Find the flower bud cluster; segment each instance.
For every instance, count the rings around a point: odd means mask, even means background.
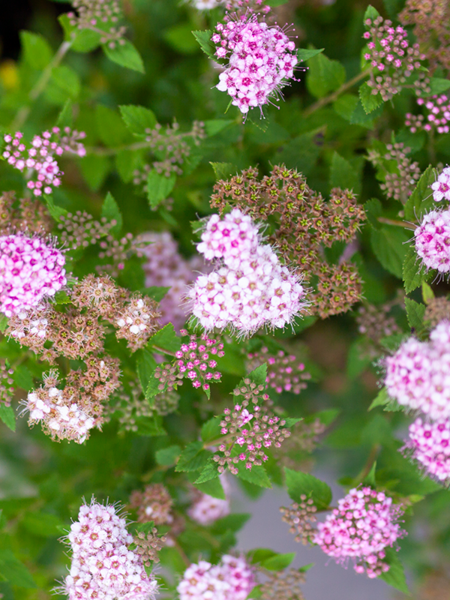
[[[2,360],[0,363],[0,406],[9,407],[14,393],[13,384],[14,382],[11,376],[14,374],[14,370],[10,368],[6,362]]]
[[[180,583],[177,588],[180,600],[203,600],[207,597],[216,600],[245,600],[255,585],[254,571],[243,558],[236,558],[230,555],[223,555],[219,564],[215,565],[202,560],[197,564],[193,564],[186,570]]]
[[[34,234],[41,236],[48,235],[53,228],[54,223],[45,204],[39,198],[20,198],[16,200],[14,191],[9,191],[0,195],[0,233],[6,235],[13,233],[22,233],[28,237],[30,237]]]
[[[219,60],[227,60],[226,68],[219,76],[219,83],[216,88],[231,95],[233,105],[238,107],[245,116],[251,108],[259,107],[262,113],[262,107],[271,102],[271,98],[280,96],[280,90],[287,84],[286,80],[294,79],[294,69],[298,61],[295,51],[295,44],[279,26],[269,27],[261,14],[257,15],[251,9],[244,15],[235,14],[226,16],[223,23],[219,23],[211,39],[216,47],[215,54]]]
[[[376,150],[370,150],[368,153],[368,159],[376,167],[381,168],[381,173],[384,177],[384,182],[380,183],[380,187],[388,198],[392,198],[405,204],[411,194],[415,188],[420,177],[421,171],[418,162],[412,160],[407,156],[411,150],[409,147],[405,147],[403,143],[398,142],[393,144],[386,144],[386,152],[383,156]],[[397,171],[392,172],[392,161],[396,163]]]
[[[305,495],[300,495],[300,503],[292,503],[290,508],[280,507],[280,511],[282,515],[282,521],[286,523],[290,526],[289,532],[295,535],[295,541],[300,542],[304,545],[308,544],[316,530],[315,524],[317,520],[315,514],[317,510],[311,498],[308,499]]]
[[[405,125],[414,133],[421,130],[430,131],[434,129],[439,133],[449,133],[450,129],[449,122],[450,124],[450,98],[444,94],[439,95],[435,95],[428,99],[418,98],[417,101],[418,105],[424,105],[427,112],[426,116],[422,115],[414,115],[410,113],[406,113]]]
[[[131,493],[129,507],[137,511],[138,523],[146,523],[152,521],[157,525],[170,524],[173,520],[172,512],[173,501],[167,489],[161,483],[148,485],[143,492],[136,490]]]
[[[0,236],[0,311],[8,317],[25,313],[40,304],[44,298],[54,296],[56,292],[63,288],[66,284],[65,259],[61,251],[45,243],[37,237],[29,238],[22,234]]]
[[[420,51],[418,42],[409,46],[406,30],[402,26],[393,27],[391,21],[385,20],[379,15],[373,22],[370,18],[365,21],[365,25],[368,30],[363,35],[364,39],[369,40],[367,45],[368,50],[364,55],[365,60],[369,63],[372,68],[368,84],[372,89],[372,95],[380,94],[383,101],[387,101],[397,94],[407,85],[409,77],[415,72],[416,77],[413,85],[407,87],[413,87],[418,95],[422,93],[430,93],[429,78],[421,71],[422,63],[426,58]]]
[[[397,521],[403,513],[402,507],[392,505],[392,499],[386,496],[384,492],[378,492],[368,487],[351,489],[346,496],[338,501],[338,508],[334,509],[323,523],[318,523],[318,530],[313,539],[314,543],[318,544],[325,553],[336,559],[336,563],[346,563],[349,558],[354,561],[354,568],[357,573],[366,573],[370,579],[389,571],[390,567],[385,560],[386,556],[385,549],[394,545],[397,539],[405,535]]]
[[[79,140],[84,139],[85,133],[65,128],[62,132],[57,126],[50,131],[45,131],[41,136],[37,135],[33,138],[30,149],[23,141],[23,134],[17,131],[13,136],[7,133],[4,137],[6,145],[2,155],[11,166],[25,173],[29,179],[27,186],[35,196],[52,193],[54,187],[61,186],[61,178],[63,174],[60,170],[54,155],[60,156],[66,153],[76,154],[81,157],[87,154],[84,146]]]
[[[304,363],[298,361],[295,355],[287,355],[283,350],[279,350],[276,355],[270,355],[267,347],[263,347],[260,351],[248,354],[247,371],[251,372],[262,364],[267,363],[267,374],[266,383],[279,394],[284,390],[295,394],[299,394],[301,390],[306,388],[307,384],[304,382],[310,379],[310,374],[306,372]]]
[[[192,301],[192,311],[202,327],[208,330],[215,328],[223,329],[230,324],[241,335],[249,335],[265,325],[280,328],[291,322],[305,307],[304,298],[305,292],[297,276],[290,272],[288,268],[281,265],[277,256],[270,246],[260,244],[257,227],[253,223],[251,218],[237,208],[222,218],[214,214],[208,221],[197,249],[208,259],[222,259],[223,265],[208,275],[198,277],[189,295]]]
[[[165,536],[158,537],[158,531],[156,527],[152,527],[150,530],[144,531],[138,531],[134,537],[134,542],[135,546],[134,551],[141,559],[144,566],[149,568],[153,565],[151,564],[160,562],[159,553],[166,543],[167,539]]]
[[[81,506],[77,521],[72,524],[68,539],[72,552],[70,572],[64,581],[60,591],[74,600],[90,600],[94,598],[101,600],[134,598],[132,600],[154,600],[157,589],[156,577],[147,574],[141,556],[128,548],[133,542],[133,537],[127,532],[125,519],[119,516],[114,505],[101,505],[93,499],[90,505]]]
[[[208,526],[220,519],[230,514],[230,488],[225,474],[224,473],[220,475],[221,482],[225,495],[225,499],[216,498],[204,493],[195,490],[194,500],[187,512],[191,519],[204,526]]]
[[[265,386],[256,384],[247,378],[240,387],[236,388],[233,393],[235,397],[242,397],[241,403],[234,406],[233,410],[226,408],[221,423],[221,434],[226,436],[225,440],[221,443],[213,457],[218,466],[219,473],[223,473],[227,467],[234,474],[238,473],[237,465],[241,462],[245,463],[245,468],[251,470],[253,465],[259,466],[269,459],[265,452],[269,447],[280,448],[284,440],[290,436],[291,432],[287,429],[285,420],[273,414],[270,409],[272,404],[268,395],[264,393]]]
[[[124,45],[125,41],[124,36],[127,29],[123,26],[116,25],[123,14],[118,0],[71,0],[72,6],[76,9],[78,14],[71,12],[67,14],[71,26],[82,30],[89,29],[98,33],[101,35],[101,43],[106,44],[112,49],[116,48],[116,44]]]
[[[305,574],[295,569],[290,569],[286,571],[273,572],[263,569],[264,581],[259,585],[260,600],[305,600],[302,590],[300,586],[305,583]]]
[[[415,247],[417,254],[425,266],[429,269],[435,269],[440,273],[446,273],[450,272],[450,209],[444,210],[433,210],[424,216],[420,224],[414,231],[415,243]]]

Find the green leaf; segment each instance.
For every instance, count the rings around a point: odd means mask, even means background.
[[[409,589],[407,585],[403,565],[398,556],[398,552],[392,548],[385,548],[386,555],[385,562],[390,565],[390,569],[378,577],[391,586],[410,596]]]
[[[367,19],[371,19],[373,21],[378,17],[381,15],[379,13],[373,6],[369,5],[366,10],[364,16],[364,23]]]
[[[104,156],[89,155],[88,159],[80,159],[79,165],[83,176],[86,182],[92,191],[98,191],[103,184],[111,168],[111,163],[108,157]]]
[[[11,550],[5,549],[0,549],[0,575],[2,576],[13,585],[23,588],[32,589],[37,587],[30,573],[23,563],[18,560],[14,555]]]
[[[410,240],[411,234],[401,228],[390,226],[383,226],[380,230],[371,230],[371,236],[372,248],[377,258],[385,269],[400,279],[402,278],[402,269],[407,249],[406,243]]]
[[[286,418],[284,419],[285,423],[285,426],[289,428],[290,427],[292,427],[299,422],[303,421],[303,418]]]
[[[102,47],[107,58],[123,67],[142,73],[145,73],[144,65],[141,56],[138,51],[130,41],[124,40],[123,44],[117,43],[114,48],[110,48],[108,44],[103,44]]]
[[[233,513],[215,521],[211,527],[213,532],[216,534],[223,534],[231,530],[234,534],[241,529],[251,517],[251,514],[247,513]]]
[[[26,366],[22,364],[18,366],[14,369],[14,372],[12,377],[16,386],[21,388],[28,392],[32,390],[34,385],[33,383],[33,379],[30,372]]]
[[[148,191],[148,199],[151,207],[156,208],[161,202],[167,198],[175,186],[176,180],[176,175],[172,174],[169,178],[162,174],[156,173],[158,172],[154,169],[149,172],[147,181]]]
[[[57,126],[61,128],[71,127],[73,123],[73,102],[69,99],[68,99],[61,110],[57,120]]]
[[[172,323],[168,323],[161,329],[148,339],[147,348],[151,349],[152,346],[157,346],[162,349],[170,353],[174,353],[180,350],[181,344],[181,339],[177,335],[174,327]]]
[[[432,194],[431,185],[437,180],[436,170],[430,165],[421,176],[416,187],[406,202],[404,209],[405,220],[412,222],[420,221],[423,216],[435,205]]]
[[[324,48],[320,49],[314,49],[312,48],[308,49],[302,48],[298,48],[297,51],[297,57],[299,61],[306,61],[320,54],[324,51]]]
[[[364,208],[366,213],[367,219],[372,227],[375,229],[381,229],[382,225],[378,220],[378,217],[382,216],[382,206],[381,202],[376,198],[374,198],[369,200],[364,204]]]
[[[226,498],[225,492],[223,488],[222,483],[216,468],[213,463],[209,463],[203,469],[204,473],[194,472],[188,473],[188,478],[193,485],[201,492],[218,499],[225,500]],[[203,482],[198,482],[196,481],[202,477]]]
[[[175,464],[177,459],[181,452],[181,447],[177,445],[173,445],[166,448],[160,450],[155,453],[155,457],[157,464],[164,466],[171,466]]]
[[[54,297],[54,303],[58,305],[72,304],[72,300],[70,296],[64,291],[61,290],[55,294]]]
[[[119,146],[126,140],[128,133],[126,128],[120,116],[117,112],[106,106],[98,104],[96,107],[95,117],[97,130],[100,138],[105,145],[109,147],[114,147]],[[88,159],[91,160],[91,155]]]
[[[151,417],[139,417],[135,419],[136,424],[138,427],[137,434],[141,436],[167,436],[167,432],[165,430],[162,425],[162,417],[159,415],[155,415]]]
[[[170,287],[166,287],[152,286],[153,287],[144,288],[140,290],[142,294],[146,295],[152,298],[157,302],[160,302],[171,288]]]
[[[75,26],[71,25],[67,14],[62,14],[58,19],[64,31],[64,35],[65,41],[71,42],[71,50],[82,53],[90,52],[100,46],[101,35],[98,31],[94,31],[90,29],[79,29]]]
[[[308,73],[306,83],[308,90],[314,97],[321,98],[336,90],[345,82],[346,76],[346,72],[344,67],[338,60],[331,60],[321,53],[310,59]]]
[[[372,466],[369,472],[361,483],[365,486],[369,486],[375,489],[376,487],[376,461],[375,461]]]
[[[184,54],[190,54],[198,52],[198,45],[192,34],[192,27],[190,23],[180,23],[163,32],[163,36],[166,42],[177,51]]]
[[[435,297],[435,295],[431,287],[426,282],[422,282],[422,296],[425,303],[427,306]]]
[[[263,466],[257,466],[253,465],[251,469],[246,469],[246,461],[240,461],[237,465],[238,472],[237,477],[243,480],[258,486],[265,488],[270,488],[272,487],[266,471]]]
[[[49,44],[43,36],[39,34],[26,31],[21,31],[20,36],[23,60],[32,68],[38,70],[43,70],[50,62],[53,53]]]
[[[141,151],[125,150],[121,150],[116,153],[115,160],[115,164],[118,172],[122,180],[126,183],[128,183],[133,180],[135,171],[139,169],[142,165]]]
[[[119,107],[123,119],[128,130],[135,135],[143,136],[155,127],[157,123],[156,117],[151,110],[141,106],[129,105],[123,105]]]
[[[0,314],[0,330],[2,333],[7,329],[9,320],[8,319],[4,314]]]
[[[27,511],[21,523],[26,529],[37,536],[46,537],[56,537],[61,535],[61,531],[64,526],[63,521],[55,515],[36,511]]]
[[[147,398],[147,390],[150,382],[153,378],[154,372],[156,368],[156,362],[152,353],[148,349],[144,348],[142,352],[137,361],[136,369],[141,386],[142,390]]]
[[[252,564],[259,564],[272,557],[276,557],[278,553],[270,549],[263,548],[259,548],[249,552],[249,559]]]
[[[385,387],[383,387],[372,402],[368,410],[370,411],[377,407],[378,406],[383,406],[389,403],[390,401],[391,400]]]
[[[278,164],[285,164],[288,169],[296,169],[307,176],[316,163],[320,153],[321,143],[321,137],[319,137],[322,133],[324,129],[320,128],[315,130],[299,135],[283,146],[281,151],[277,156],[277,160]]]
[[[217,59],[214,54],[215,52],[215,44],[211,41],[212,33],[209,29],[205,31],[193,31],[192,34],[195,38],[200,46],[203,52],[212,60],[217,61]]]
[[[210,162],[215,174],[217,180],[227,180],[231,177],[235,175],[237,171],[237,168],[233,164],[229,163],[218,163]]]
[[[442,78],[434,77],[430,79],[430,91],[427,96],[439,95],[447,91],[450,87],[450,80]]]
[[[337,98],[333,104],[333,107],[336,113],[344,119],[350,121],[354,112],[359,101],[357,96],[353,94],[342,94]]]
[[[44,199],[46,203],[49,212],[53,219],[58,222],[60,221],[61,217],[66,215],[68,211],[65,209],[54,204],[53,197],[48,195],[44,195]]]
[[[15,415],[14,411],[12,407],[6,407],[3,403],[0,407],[0,418],[3,423],[11,430],[15,432],[16,428],[16,424]]]
[[[221,435],[221,424],[220,426],[221,418],[219,417],[213,417],[213,418],[204,423],[201,429],[201,437],[204,442],[209,442],[218,439]]]
[[[350,119],[350,123],[353,124],[359,125],[368,129],[374,129],[374,120],[382,114],[383,110],[381,106],[379,107],[369,115],[367,115],[362,104],[361,100],[359,100]]]
[[[353,165],[335,151],[333,154],[332,159],[330,173],[330,187],[332,188],[337,187],[343,189],[353,190],[358,193],[360,186],[360,179],[359,174]]]
[[[116,222],[110,231],[115,234],[120,232],[122,228],[123,222],[123,218],[117,203],[113,197],[110,192],[108,192],[103,203],[102,208],[101,217],[106,218],[109,223]]]
[[[287,3],[290,0],[266,0],[265,4],[271,7],[277,7]]]
[[[366,370],[373,360],[369,353],[365,352],[364,343],[365,345],[365,340],[361,338],[357,338],[350,346],[347,358],[347,375],[350,380],[356,379],[360,374]]]
[[[363,107],[366,114],[370,114],[376,109],[384,103],[380,94],[372,94],[372,88],[365,82],[360,86],[359,91],[359,96]]]
[[[267,374],[267,364],[265,363],[258,367],[248,374],[248,378],[254,383],[258,386],[262,385],[266,386]],[[242,381],[240,385],[245,385]]]
[[[231,120],[221,119],[214,119],[212,120],[207,120],[204,122],[205,128],[206,133],[209,138],[217,134],[229,126],[235,124],[235,122]],[[233,174],[235,174],[237,170],[235,166]],[[218,164],[229,164],[227,163],[215,163]],[[213,162],[209,164],[214,164]]]
[[[45,89],[45,97],[51,102],[56,104],[63,105],[69,100],[76,100],[80,94],[81,88],[81,81],[77,73],[71,68],[65,65],[53,68],[51,78]]]
[[[417,256],[414,245],[410,245],[407,250],[403,266],[403,279],[406,293],[410,293],[418,287],[424,282],[432,278],[435,272],[436,271],[428,271],[421,259]]]
[[[260,566],[268,570],[275,571],[281,571],[288,567],[292,562],[295,558],[296,554],[297,553],[293,552],[292,553],[280,554],[268,558],[260,563]]]
[[[405,304],[408,322],[411,328],[420,331],[423,327],[423,322],[426,306],[422,304],[418,303],[413,300],[409,298],[405,298]]]
[[[203,448],[203,443],[199,441],[193,441],[182,452],[176,466],[176,472],[186,472],[197,471],[204,468],[207,464],[211,456],[211,453]]]
[[[324,482],[307,473],[292,470],[285,467],[284,469],[288,494],[294,502],[301,502],[300,496],[304,495],[313,500],[315,506],[320,510],[327,509],[331,502],[332,494],[330,487]]]
[[[197,486],[215,479],[215,478],[219,478],[219,474],[217,469],[217,465],[214,461],[210,460],[203,468],[199,476],[193,484]],[[210,454],[211,457],[211,453]]]

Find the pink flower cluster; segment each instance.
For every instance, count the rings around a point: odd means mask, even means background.
[[[52,193],[52,188],[60,186],[62,173],[54,156],[61,156],[64,152],[76,154],[81,157],[87,153],[81,141],[86,135],[82,132],[73,131],[68,127],[61,131],[57,126],[50,131],[45,131],[41,136],[37,135],[33,138],[30,149],[22,140],[23,134],[17,131],[13,136],[8,134],[3,137],[6,144],[3,156],[10,165],[25,173],[29,179],[27,186],[35,196]]]
[[[218,499],[202,492],[196,499],[188,510],[189,517],[201,525],[208,526],[220,519],[230,514],[230,501],[229,494],[230,490],[225,474],[221,474],[220,477],[226,498],[224,499]]]
[[[257,228],[248,216],[237,208],[220,219],[218,215],[210,217],[197,249],[209,260],[215,258],[220,260],[218,269],[209,274],[198,277],[189,294],[192,301],[192,311],[202,327],[208,330],[215,328],[222,329],[230,325],[242,335],[249,335],[265,325],[282,328],[305,308],[304,298],[305,292],[297,276],[280,264],[278,257],[269,245],[261,245]]]
[[[182,344],[180,350],[176,352],[176,363],[179,373],[184,374],[190,379],[194,388],[202,387],[205,391],[211,387],[208,381],[214,380],[218,381],[221,377],[221,373],[215,370],[217,366],[217,362],[213,357],[223,357],[225,354],[223,350],[225,344],[215,339],[211,339],[205,333],[199,339],[194,335],[190,336],[190,340],[188,344]],[[181,330],[181,336],[188,336],[187,330]]]
[[[70,573],[66,578],[60,591],[68,595],[69,600],[91,600],[95,598],[99,600],[154,600],[158,584],[152,575],[147,575],[140,556],[127,548],[133,543],[133,537],[127,532],[125,519],[118,515],[113,505],[104,506],[92,500],[91,504],[81,506],[78,521],[73,523],[68,538],[72,551],[72,560]]]
[[[432,423],[427,423],[419,417],[409,426],[409,440],[402,450],[413,459],[417,461],[426,474],[438,480],[446,485],[450,485],[450,421],[439,421]]]
[[[297,359],[295,355],[287,355],[283,350],[279,350],[276,355],[270,355],[267,347],[263,347],[260,352],[248,353],[248,360],[247,369],[249,373],[267,361],[267,374],[266,383],[279,394],[284,390],[298,395],[301,390],[306,388],[304,381],[310,379],[310,374],[305,371],[305,365]]]
[[[260,22],[257,14],[250,10],[243,16],[234,15],[225,17],[225,23],[219,23],[216,27],[216,31],[211,39],[217,48],[215,54],[218,59],[227,59],[228,63],[224,71],[220,74],[217,89],[226,92],[231,96],[233,105],[237,106],[244,115],[252,108],[260,107],[271,102],[270,98],[279,95],[281,89],[286,83],[286,79],[294,79],[294,68],[298,61],[295,51],[295,43],[291,41],[283,30],[277,26],[269,27],[265,21]]]
[[[58,250],[46,244],[38,238],[29,238],[21,234],[14,234],[0,237],[0,311],[8,317],[22,313],[36,306],[47,296],[52,296],[66,284],[65,265],[64,255]]]
[[[421,224],[414,230],[415,242],[415,247],[417,254],[422,260],[425,266],[429,269],[435,269],[442,273],[448,273],[450,270],[450,209],[441,211],[435,210],[431,211],[423,217]],[[441,181],[440,186],[445,185]]]
[[[223,555],[220,564],[214,565],[205,561],[201,561],[197,564],[192,564],[185,572],[182,580],[177,588],[180,600],[245,600],[250,592],[256,584],[253,571],[244,558],[236,558],[230,555]]]
[[[158,233],[150,232],[139,236],[138,242],[151,242],[143,248],[139,248],[139,252],[147,258],[147,262],[143,266],[146,277],[145,283],[147,287],[157,286],[170,288],[160,303],[159,307],[162,315],[159,321],[162,325],[171,322],[178,331],[184,324],[188,313],[185,304],[185,299],[188,287],[195,279],[194,270],[204,270],[199,257],[195,256],[188,261],[179,254],[177,244],[169,232]]]
[[[443,200],[446,200],[450,202],[450,167],[445,167],[438,177],[437,181],[432,184],[431,187],[433,191],[433,197],[434,201],[439,202]]]
[[[402,507],[392,505],[392,500],[383,493],[367,487],[357,489],[353,489],[343,498],[338,501],[338,508],[333,510],[323,523],[318,523],[318,530],[313,539],[314,543],[318,544],[326,554],[336,559],[336,563],[346,563],[349,558],[353,560],[355,572],[366,573],[369,578],[374,578],[389,570],[389,566],[385,561],[385,547],[392,547],[396,540],[406,534],[397,522],[398,518],[403,512]]]
[[[439,95],[435,95],[431,98],[426,99],[418,98],[416,102],[420,105],[424,105],[427,111],[426,120],[424,115],[414,115],[410,113],[406,114],[405,124],[410,130],[413,133],[422,129],[426,131],[431,131],[434,127],[438,133],[449,133],[450,129],[449,123],[450,121],[450,98],[444,94]],[[424,119],[428,122],[424,124]]]
[[[395,354],[385,359],[386,371],[385,384],[389,395],[401,405],[415,411],[420,411],[433,420],[437,421],[450,418],[450,386],[448,380],[450,369],[450,322],[444,320],[430,333],[430,342],[422,342],[412,337],[402,344]]]

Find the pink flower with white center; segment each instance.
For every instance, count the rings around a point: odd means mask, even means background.
[[[433,192],[433,197],[434,201],[439,202],[443,200],[446,200],[450,202],[450,167],[446,167],[440,174],[437,181],[431,185]],[[450,119],[450,112],[449,117]]]
[[[85,147],[79,140],[84,139],[84,132],[73,131],[68,127],[61,131],[57,126],[50,132],[46,131],[40,136],[35,136],[32,141],[30,149],[22,140],[23,134],[17,131],[13,136],[8,134],[3,137],[6,144],[3,156],[10,165],[25,173],[28,180],[27,186],[35,196],[52,193],[54,187],[58,187],[61,183],[61,178],[63,174],[60,170],[54,155],[60,156],[64,153],[76,154],[81,157],[86,155]]]
[[[422,260],[425,266],[430,269],[435,269],[442,273],[446,273],[450,272],[450,209],[440,211],[433,210],[424,216],[421,223],[414,231],[415,241],[415,248],[418,255]]]
[[[359,573],[366,573],[369,578],[374,578],[389,570],[390,566],[385,561],[385,549],[394,545],[397,540],[406,534],[397,522],[399,517],[403,514],[403,508],[392,504],[392,499],[388,497],[382,492],[378,492],[368,487],[352,489],[346,496],[338,501],[338,508],[333,510],[323,523],[318,523],[318,530],[313,539],[314,543],[319,545],[326,554],[336,559],[337,564],[345,564],[350,558],[353,562],[355,571]]]
[[[201,561],[197,564],[192,564],[185,572],[182,580],[177,588],[180,600],[244,600],[256,584],[253,571],[244,558],[236,558],[230,555],[224,555],[217,566],[205,561]]]
[[[206,494],[202,493],[197,497],[192,505],[188,510],[189,517],[198,523],[204,526],[210,525],[216,521],[230,514],[230,489],[225,474],[221,474],[220,478],[225,494],[225,499],[219,499]]]
[[[424,422],[421,418],[417,418],[409,427],[409,439],[402,450],[405,454],[415,460],[424,473],[447,486],[450,484],[450,423],[448,420],[431,423]]]
[[[385,383],[388,394],[400,404],[414,411],[419,411],[436,421],[450,419],[450,382],[449,378],[450,368],[450,322],[443,321],[430,333],[430,342],[421,342],[412,337],[402,344],[394,355],[385,359],[386,373]]]
[[[72,550],[72,560],[69,574],[58,591],[69,596],[69,600],[131,600],[154,600],[157,589],[157,582],[153,575],[147,575],[140,555],[128,549],[134,538],[126,530],[126,520],[118,515],[115,507],[111,505],[102,506],[93,499],[90,505],[83,505],[79,512],[78,521],[73,523],[67,540]]]
[[[0,311],[8,317],[26,312],[40,304],[45,297],[51,297],[66,285],[65,258],[61,251],[46,244],[37,237],[29,238],[21,234],[13,234],[5,236],[0,236]]]
[[[218,89],[231,95],[233,105],[237,106],[244,115],[252,108],[259,107],[261,111],[263,105],[271,103],[271,98],[280,94],[281,88],[287,85],[287,79],[294,79],[294,68],[298,61],[295,53],[295,44],[279,26],[269,27],[261,14],[257,15],[250,9],[243,17],[237,14],[225,16],[225,22],[218,25],[212,39],[216,47],[216,56],[220,59],[228,58],[228,63],[219,77]]]

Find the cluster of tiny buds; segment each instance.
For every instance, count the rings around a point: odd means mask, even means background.
[[[301,390],[306,388],[305,380],[309,380],[311,376],[306,372],[304,363],[298,361],[295,355],[288,355],[283,350],[279,350],[276,355],[270,355],[267,347],[263,347],[260,352],[248,353],[248,371],[251,372],[265,362],[267,363],[267,374],[266,383],[279,394],[284,390],[295,394],[299,394]]]
[[[4,406],[9,407],[14,393],[14,389],[12,387],[14,382],[11,376],[14,374],[14,370],[9,367],[3,359],[0,363],[0,406]]]
[[[421,174],[420,166],[417,161],[412,161],[407,155],[411,150],[402,143],[399,142],[386,145],[387,151],[383,157],[376,151],[369,151],[368,156],[369,160],[376,166],[384,167],[385,173],[385,183],[380,183],[380,187],[384,192],[388,198],[392,198],[405,204],[407,200],[416,186]],[[399,173],[389,171],[383,163],[383,161],[395,161]]]
[[[421,130],[430,131],[434,129],[440,134],[449,133],[450,129],[449,123],[450,121],[450,98],[444,94],[439,95],[435,95],[428,99],[418,98],[417,104],[426,108],[427,112],[426,118],[423,114],[418,115],[414,115],[410,113],[406,113],[405,125],[414,133]]]
[[[168,491],[162,483],[148,485],[143,492],[137,490],[133,491],[130,497],[130,508],[136,510],[139,524],[153,521],[155,525],[171,524],[173,520],[172,512],[173,501]]]
[[[365,60],[370,63],[372,69],[368,83],[374,95],[380,94],[384,101],[390,100],[393,96],[399,93],[406,84],[408,79],[414,71],[419,72],[414,87],[418,95],[423,92],[429,93],[429,79],[419,70],[422,66],[422,61],[426,59],[425,55],[421,53],[418,44],[409,45],[406,31],[402,26],[392,27],[392,22],[379,16],[374,20],[368,19],[364,22],[368,29],[363,36],[368,41],[368,51],[364,56]]]
[[[305,600],[302,590],[300,586],[305,583],[305,576],[303,572],[292,568],[286,571],[276,572],[268,571],[264,569],[262,573],[264,578],[263,582],[259,584],[259,590],[258,597],[262,600]]]
[[[225,353],[223,350],[224,346],[222,342],[215,339],[211,339],[208,334],[202,334],[199,339],[196,335],[191,335],[189,343],[181,345],[180,350],[176,352],[177,366],[180,373],[185,375],[191,381],[194,388],[202,387],[206,391],[210,386],[208,381],[213,380],[219,381],[221,377],[221,372],[214,370],[217,366],[217,361],[210,356],[224,357]],[[189,335],[186,329],[179,331],[183,337]]]
[[[72,27],[76,27],[81,30],[88,29],[98,32],[101,36],[101,44],[107,44],[112,49],[116,48],[116,43],[122,45],[126,43],[123,37],[126,31],[125,26],[116,26],[122,13],[118,0],[72,0],[73,7],[77,10],[78,14],[70,11],[67,15]]]
[[[150,530],[144,531],[138,531],[134,537],[133,541],[135,545],[134,552],[141,557],[142,562],[145,567],[150,568],[153,563],[157,563],[160,561],[159,554],[160,551],[166,543],[167,540],[165,536],[158,537],[158,531],[156,527],[152,527]]]
[[[34,136],[29,149],[23,141],[23,133],[17,132],[13,135],[7,134],[3,136],[6,146],[3,152],[3,156],[10,165],[21,171],[25,171],[29,179],[27,186],[35,196],[52,193],[52,188],[60,186],[62,173],[54,156],[60,156],[65,153],[76,154],[81,157],[87,153],[81,141],[86,135],[82,132],[73,131],[69,128],[65,128],[62,132],[57,126],[50,131],[46,131],[39,135]]]
[[[282,521],[286,523],[290,526],[289,532],[295,535],[295,541],[300,542],[304,545],[309,544],[316,529],[314,524],[317,520],[315,514],[317,510],[312,499],[307,497],[306,495],[300,495],[300,503],[295,502],[289,507],[280,507],[280,511],[282,515]]]

